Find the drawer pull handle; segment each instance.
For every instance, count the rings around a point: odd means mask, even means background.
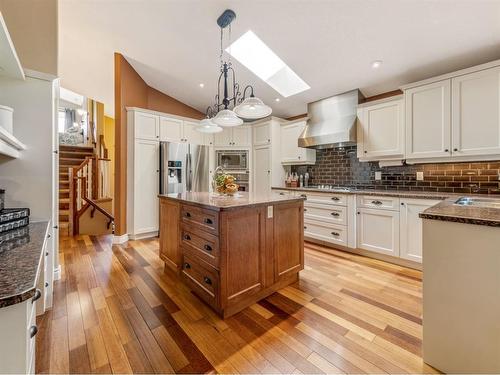
[[[300,197],[307,198],[307,195],[305,194],[300,194]]]
[[[33,303],[39,299],[42,295],[41,291],[38,289],[36,289],[34,296],[32,298],[31,302]]]
[[[45,286],[46,288],[49,287],[49,283],[47,282],[45,282]]]
[[[339,236],[339,233],[337,232],[332,232],[330,233],[334,236]]]
[[[281,192],[280,191],[279,195],[285,195],[285,193]]]
[[[339,213],[335,212],[332,212],[331,215],[337,217],[339,216]]]
[[[212,280],[208,277],[205,276],[204,279],[203,279],[206,284],[211,285],[212,285]]]
[[[191,217],[191,214],[188,212],[187,213],[186,211],[185,216],[189,218]]]
[[[191,238],[187,233],[185,236],[184,234],[184,239],[187,240],[191,240]]]
[[[307,212],[307,209],[305,208],[302,210],[305,212]]]
[[[29,332],[30,338],[32,338],[38,333],[38,329],[37,325],[34,325],[30,327]]]
[[[184,262],[184,268],[186,269],[190,269],[191,267],[191,265],[190,264],[186,262],[185,264]]]
[[[331,197],[331,200],[335,201],[339,201],[341,199],[337,197]]]
[[[205,246],[204,244],[204,248],[206,251],[210,251],[210,252],[212,251],[212,247],[210,245],[206,244]]]
[[[209,218],[205,218],[204,222],[207,224],[213,224],[213,221]]]
[[[372,204],[377,205],[382,205],[382,202],[378,200],[375,200],[371,202]]]
[[[49,256],[49,252],[48,251],[44,254],[47,256]]]

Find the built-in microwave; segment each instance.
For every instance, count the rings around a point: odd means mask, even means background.
[[[248,150],[217,150],[216,153],[217,162],[217,166],[220,166],[225,169],[230,170],[248,170]]]

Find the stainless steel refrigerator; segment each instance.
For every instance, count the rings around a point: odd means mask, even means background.
[[[160,184],[159,188],[160,194],[191,192],[209,191],[209,146],[182,143],[166,142],[160,142]]]

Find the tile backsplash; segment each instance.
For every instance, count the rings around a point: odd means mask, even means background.
[[[449,163],[408,165],[389,167],[379,167],[377,162],[360,162],[356,154],[356,146],[317,150],[316,164],[312,166],[292,166],[291,171],[302,175],[307,171],[310,175],[310,185],[325,185],[346,186],[367,189],[387,190],[426,191],[464,193],[500,194],[500,161],[482,162]],[[416,174],[421,171],[424,176],[424,181],[417,181]],[[375,171],[381,171],[381,180],[375,180]]]

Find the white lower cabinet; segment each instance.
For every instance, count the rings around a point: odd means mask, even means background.
[[[357,226],[358,248],[397,257],[399,256],[399,211],[365,208],[358,208],[357,213]]]
[[[328,222],[318,221],[305,218],[304,221],[304,236],[307,237],[335,244],[347,247],[347,227],[342,225],[334,225]]]
[[[254,171],[253,192],[257,195],[268,195],[271,191],[271,151],[270,146],[262,146],[260,147],[255,147],[253,151],[253,166]]]
[[[422,231],[422,220],[419,216],[420,213],[426,209],[440,202],[439,201],[422,199],[401,199],[400,216],[400,258],[422,263],[422,244],[423,240]]]

